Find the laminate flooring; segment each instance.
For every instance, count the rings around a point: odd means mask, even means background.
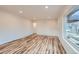
[[[56,36],[47,36],[35,34],[33,34],[29,36],[24,38],[19,39],[9,42],[8,42],[4,44],[0,45],[0,54],[66,54],[66,52],[61,43],[59,40],[60,39]]]

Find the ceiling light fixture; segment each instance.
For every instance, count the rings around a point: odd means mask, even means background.
[[[19,13],[23,13],[22,9],[21,11],[20,9]]]
[[[48,7],[49,6],[45,6],[46,10]]]

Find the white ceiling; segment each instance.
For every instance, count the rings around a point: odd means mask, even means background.
[[[56,19],[58,19],[56,18],[60,15],[60,11],[61,13],[62,11],[65,6],[63,5],[49,5],[47,10],[45,7],[45,5],[7,5],[9,6],[3,5],[5,6],[0,6],[0,11],[2,9],[3,10],[14,14],[25,18],[28,19],[34,20],[35,19],[41,19],[39,20],[48,19],[54,19],[52,20]],[[20,14],[19,11],[23,11],[24,12]]]

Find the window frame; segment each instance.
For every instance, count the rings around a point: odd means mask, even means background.
[[[75,12],[79,11],[79,9],[77,9],[71,12],[67,15],[67,22],[70,23],[79,21],[79,20],[70,20],[70,18],[69,17],[73,15]]]

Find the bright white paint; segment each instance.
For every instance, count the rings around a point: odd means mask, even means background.
[[[33,33],[33,30],[31,21],[29,20],[24,19],[9,13],[2,11],[0,11],[0,44],[4,44],[3,43],[11,41],[17,39],[22,38],[29,35]]]
[[[3,6],[1,4],[0,9],[7,11],[5,12],[9,12],[24,18],[31,20],[34,18],[36,18],[38,20],[46,20],[47,19],[48,21],[48,17],[52,17],[50,19],[54,20],[57,19],[60,14],[60,13],[64,6],[65,7],[64,5],[48,5],[48,8],[46,5],[11,5],[5,6],[7,5]],[[20,16],[19,11],[23,11],[23,12]],[[44,7],[46,6],[46,8]]]
[[[14,40],[20,38],[24,37],[33,33],[35,33],[43,35],[55,36],[59,36],[60,40],[62,43],[68,54],[69,53],[77,53],[75,49],[68,43],[64,37],[64,20],[66,19],[65,16],[68,12],[69,14],[70,5],[69,7],[65,7],[63,11],[63,7],[65,6],[49,6],[48,9],[45,9],[45,6],[0,6],[0,10],[4,10],[5,12],[0,11],[0,44],[2,44],[6,42]],[[33,21],[35,22],[33,26],[33,22],[31,21],[32,19],[37,21]],[[21,12],[21,15],[19,12],[20,10],[24,12]],[[27,20],[28,19],[30,20]]]
[[[0,23],[0,29],[1,27],[0,32],[0,37],[1,35],[0,40],[0,44],[10,41],[21,38],[22,37],[29,35],[32,33],[37,33],[43,35],[52,35],[50,36],[55,35],[57,35],[57,19],[58,15],[60,12],[63,6],[49,6],[49,8],[47,9],[43,8],[46,6],[0,6],[0,10],[4,10],[2,11],[4,12],[0,11],[0,20],[1,18]],[[38,21],[34,21],[37,23],[34,23],[34,26],[33,24],[32,20],[31,22],[32,18],[33,20],[37,20]],[[26,20],[29,19],[30,19],[30,20]]]
[[[63,8],[65,6],[48,6],[48,9],[45,9],[45,6],[0,6],[0,10],[6,11],[4,12],[0,12],[1,17],[0,18],[1,19],[0,22],[3,24],[0,24],[1,27],[0,28],[3,30],[0,30],[1,33],[2,31],[2,34],[0,35],[2,35],[0,39],[2,40],[0,42],[3,43],[8,42],[8,41],[20,38],[24,36],[26,36],[32,33],[35,33],[43,35],[56,36],[58,35],[58,28],[57,24],[58,26],[57,17],[59,16],[60,12]],[[31,21],[33,18],[34,22]],[[31,19],[29,20],[25,20],[27,19]],[[25,19],[23,19],[24,17]]]
[[[56,36],[58,35],[58,31],[57,26],[58,25],[57,20],[44,20],[46,21],[42,20],[38,20],[36,21],[37,25],[35,30],[37,34],[43,35]]]

